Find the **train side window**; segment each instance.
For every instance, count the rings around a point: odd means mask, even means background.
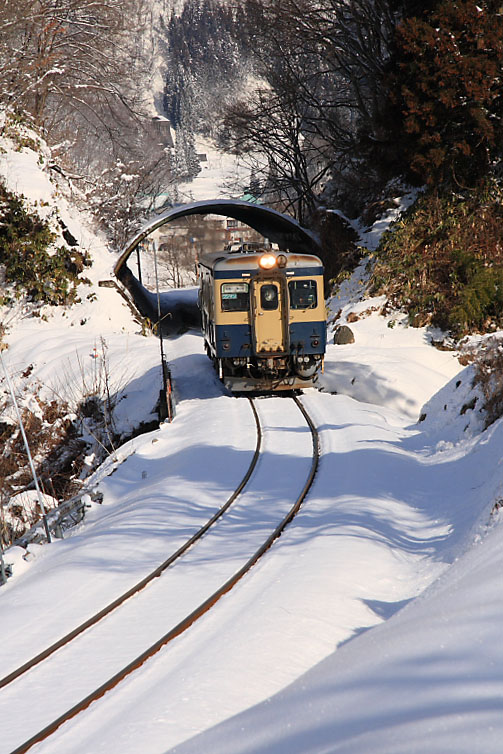
[[[278,289],[276,285],[270,284],[263,284],[260,289],[260,300],[261,308],[266,311],[274,310],[278,309]]]
[[[249,283],[223,283],[221,286],[221,303],[222,311],[248,311],[249,307]]]
[[[289,288],[290,304],[291,309],[314,309],[317,305],[317,285],[315,280],[290,280],[288,286]]]

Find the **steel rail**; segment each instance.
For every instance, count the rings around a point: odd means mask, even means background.
[[[191,547],[196,541],[200,539],[217,520],[225,513],[245,487],[255,468],[259,458],[262,439],[262,431],[258,415],[253,401],[248,397],[254,418],[257,432],[257,442],[252,460],[246,473],[238,486],[229,498],[209,520],[188,540],[162,563],[140,581],[95,614],[31,659],[11,672],[0,680],[0,688],[4,687],[49,657],[58,650],[70,642],[89,628],[97,623],[114,610],[143,589],[154,579],[159,576]]]
[[[298,398],[293,395],[293,399],[306,420],[312,435],[313,455],[310,471],[300,494],[284,518],[260,547],[238,571],[232,576],[217,590],[186,617],[151,646],[120,671],[115,674],[98,688],[14,750],[9,754],[25,754],[32,746],[46,739],[63,724],[77,715],[116,686],[131,673],[136,670],[168,643],[188,629],[191,625],[203,615],[237,584],[240,580],[257,562],[271,546],[298,512],[313,482],[319,463],[320,452],[319,445],[319,434],[307,411]]]

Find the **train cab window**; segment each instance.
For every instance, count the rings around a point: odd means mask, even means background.
[[[248,311],[249,307],[249,283],[224,283],[221,287],[221,305],[222,311]]]
[[[279,291],[277,286],[272,284],[263,284],[260,289],[260,303],[262,310],[274,310],[278,309],[278,293]]]
[[[315,280],[291,280],[288,285],[289,288],[290,304],[291,309],[314,309],[317,305],[317,285]]]

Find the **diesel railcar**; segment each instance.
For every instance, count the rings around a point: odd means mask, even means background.
[[[324,300],[323,267],[321,260],[315,255],[288,252],[254,244],[239,244],[220,252],[203,255],[198,262],[199,282],[199,305],[207,355],[213,362],[220,378],[229,389],[235,392],[292,390],[313,386],[322,367],[326,343],[326,312]]]

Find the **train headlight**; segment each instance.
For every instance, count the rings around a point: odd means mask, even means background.
[[[276,259],[275,255],[271,254],[265,254],[260,257],[259,262],[259,266],[263,269],[269,270],[276,266]]]
[[[277,261],[278,267],[282,268],[286,267],[287,263],[287,258],[284,254],[280,254],[277,258]]]

